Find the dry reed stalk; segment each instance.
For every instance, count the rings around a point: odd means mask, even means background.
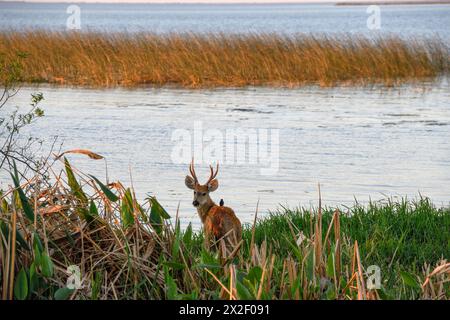
[[[425,299],[446,299],[445,289],[444,284],[450,281],[450,263],[447,263],[446,260],[441,260],[432,272],[427,274],[425,280],[421,286],[422,292],[422,297]],[[435,281],[432,280],[435,278]]]
[[[275,34],[241,35],[195,34],[180,34],[160,35],[145,33],[128,34],[124,33],[113,34],[89,32],[72,33],[36,31],[32,32],[0,32],[0,52],[4,52],[7,59],[11,59],[19,52],[27,52],[28,56],[24,61],[24,82],[47,82],[62,85],[106,86],[171,85],[190,87],[269,85],[293,87],[308,84],[317,84],[322,86],[376,83],[388,85],[421,79],[427,79],[448,74],[449,68],[448,46],[438,39],[426,39],[422,41],[406,40],[395,37],[389,37],[372,39],[354,36],[318,37],[303,35],[286,36]]]
[[[252,229],[252,233],[250,245],[250,256],[253,256],[253,251],[255,240],[255,236],[256,224],[258,211],[259,203],[259,199],[258,199],[255,211],[254,221],[253,222]]]
[[[316,221],[315,226],[314,241],[315,261],[315,265],[317,274],[321,277],[324,275],[324,268],[322,256],[322,214],[321,197],[320,184],[318,185],[319,197],[319,201],[318,212]]]
[[[236,298],[230,290],[217,278],[215,274],[211,272],[208,268],[203,269],[208,272],[213,278],[228,295],[229,295],[231,301],[232,300],[236,300]]]

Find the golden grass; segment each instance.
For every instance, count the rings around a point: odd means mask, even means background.
[[[0,52],[10,59],[18,52],[25,52],[29,54],[24,63],[24,81],[100,87],[148,85],[173,85],[189,87],[266,85],[287,86],[298,86],[308,84],[327,86],[339,84],[363,85],[371,83],[392,84],[447,75],[449,70],[449,51],[447,46],[439,39],[417,40],[404,40],[394,37],[379,38],[374,40],[362,37],[345,35],[338,37],[317,37],[305,35],[287,36],[272,34],[244,35],[196,34],[184,34],[158,35],[147,33],[128,34],[124,33],[77,33],[33,31],[29,32],[0,32]]]

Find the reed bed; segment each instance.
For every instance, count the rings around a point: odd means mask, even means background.
[[[392,36],[374,39],[351,35],[329,36],[262,34],[240,35],[208,34],[178,34],[160,35],[148,33],[137,33],[53,32],[41,31],[23,32],[0,32],[0,53],[7,59],[13,59],[18,52],[25,53],[23,81],[99,87],[152,85],[153,86],[172,85],[186,87],[232,87],[265,85],[276,86],[297,86],[313,84],[322,86],[379,84],[392,85],[409,81],[432,79],[449,74],[449,50],[447,45],[438,39],[417,40],[413,39],[407,40]]]
[[[450,209],[437,209],[425,197],[416,202],[406,201],[373,203],[366,207],[357,205],[345,210],[322,208],[320,204],[316,209],[281,210],[245,226],[242,248],[232,261],[221,261],[217,252],[205,250],[202,245],[202,234],[193,231],[191,226],[181,230],[178,213],[172,213],[172,219],[155,197],[150,197],[143,203],[137,202],[132,188],[126,188],[119,182],[102,182],[95,177],[80,172],[68,162],[67,152],[59,157],[60,164],[48,168],[54,178],[48,180],[38,175],[22,182],[16,168],[12,168],[12,186],[1,194],[0,225],[0,296],[5,299],[316,299],[450,299],[450,273],[448,231],[450,227]],[[367,284],[370,276],[369,267],[374,263],[381,269],[381,286],[374,288]],[[68,280],[73,274],[73,265],[81,271],[81,285],[75,288],[68,287]],[[81,153],[101,161],[101,156],[80,149],[68,153]]]

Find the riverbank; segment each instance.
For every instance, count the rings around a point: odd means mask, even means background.
[[[378,83],[387,85],[433,78],[449,74],[449,48],[438,39],[418,40],[405,40],[395,37],[372,39],[348,35],[328,37],[301,35],[289,37],[272,34],[234,35],[215,35],[173,34],[165,36],[146,33],[129,34],[119,33],[112,34],[87,32],[77,33],[35,31],[37,32],[0,32],[0,50],[7,61],[15,58],[18,52],[25,53],[23,81],[33,83],[47,83],[95,87],[136,86],[146,85],[151,86],[171,85],[194,88],[201,87],[282,86],[289,87],[315,83],[322,86],[347,85],[360,85]]]
[[[450,227],[450,208],[437,208],[427,199],[376,202],[363,207],[357,204],[345,210],[318,207],[314,209],[281,210],[244,227],[243,239],[240,252],[230,261],[223,261],[213,252],[203,250],[203,235],[192,231],[190,225],[182,231],[176,211],[168,213],[153,196],[143,203],[138,203],[131,188],[127,188],[118,182],[107,185],[94,177],[78,173],[64,158],[65,174],[59,175],[56,184],[37,186],[38,180],[20,181],[17,172],[12,175],[15,188],[3,191],[0,220],[2,233],[0,262],[2,270],[0,292],[2,298],[31,299],[420,299],[448,299],[450,295],[449,279],[450,273],[448,231]],[[68,266],[82,275],[79,289],[66,288]],[[93,153],[85,152],[91,157],[99,157]],[[13,193],[17,201],[11,203]]]

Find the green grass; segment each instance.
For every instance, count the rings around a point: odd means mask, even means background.
[[[450,260],[450,208],[435,208],[428,198],[422,198],[417,201],[409,201],[404,199],[397,202],[389,199],[378,203],[371,203],[366,206],[357,204],[343,211],[340,221],[341,231],[351,242],[358,241],[363,266],[377,265],[381,268],[383,278],[392,286],[401,285],[401,280],[398,276],[400,270],[416,274],[422,272],[422,268],[427,262],[438,261],[443,258]],[[312,237],[310,222],[317,213],[317,209],[312,212],[305,209],[290,210],[286,208],[272,213],[257,223],[255,231],[255,240],[259,245],[265,238],[279,255],[285,257],[291,254],[290,249],[286,244],[286,239],[292,238],[289,226],[289,221],[308,238]],[[335,209],[329,208],[323,210],[323,224],[328,227]],[[251,229],[246,229],[243,236],[248,244],[251,236]]]
[[[25,183],[14,170],[12,175],[14,186],[2,193],[0,211],[0,296],[5,299],[269,299],[449,299],[450,292],[450,208],[435,208],[428,198],[396,201],[390,200],[338,209],[325,208],[289,210],[281,209],[265,216],[253,225],[245,225],[241,250],[233,258],[226,260],[214,251],[207,251],[203,246],[203,235],[192,231],[190,225],[182,231],[179,219],[166,211],[156,198],[148,198],[143,204],[137,201],[132,190],[117,182],[108,185],[93,177],[79,172],[63,159],[63,174],[36,184],[36,177]],[[71,265],[79,266],[83,276],[83,289],[73,290],[65,287],[68,276],[66,270]],[[367,286],[371,275],[368,271],[371,265],[379,266],[381,273],[381,286],[374,289]],[[102,157],[85,151],[94,160]]]

